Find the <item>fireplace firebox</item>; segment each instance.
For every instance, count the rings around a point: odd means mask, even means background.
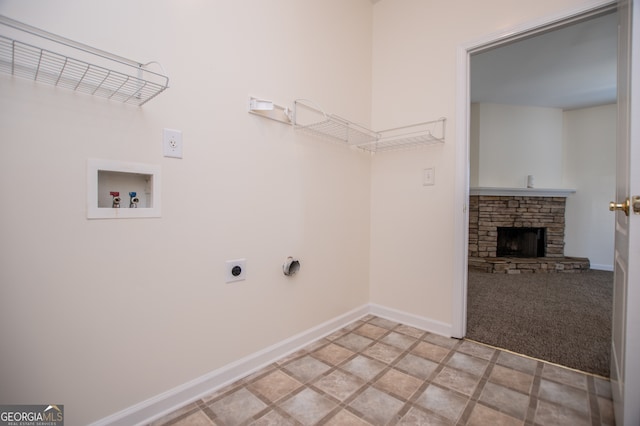
[[[545,257],[546,235],[546,229],[539,227],[497,227],[497,257],[521,257],[526,258]]]

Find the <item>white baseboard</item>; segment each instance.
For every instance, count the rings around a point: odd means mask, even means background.
[[[397,310],[373,304],[367,304],[323,323],[301,333],[264,349],[163,393],[99,420],[91,425],[96,426],[125,426],[146,424],[199,399],[276,361],[332,333],[369,314],[378,316],[427,331],[446,336],[451,336],[451,325],[418,316]]]
[[[599,264],[593,264],[593,262],[590,266],[590,269],[606,271],[613,271],[613,265]]]
[[[419,316],[394,309],[374,304],[370,304],[370,313],[374,315],[388,319],[423,330],[448,337],[452,337],[452,325],[444,323],[431,319]]]

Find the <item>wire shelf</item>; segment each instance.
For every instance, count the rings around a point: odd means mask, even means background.
[[[436,120],[385,130],[377,133],[381,136],[378,140],[364,144],[358,145],[358,148],[370,152],[382,152],[403,150],[444,143],[445,139],[445,128],[446,118],[441,118]]]
[[[314,135],[328,138],[343,142],[349,145],[356,146],[374,141],[379,138],[379,134],[366,128],[335,115],[324,113],[321,109],[309,105],[303,100],[296,100],[294,103],[294,127],[298,129]],[[305,124],[301,123],[303,112],[299,107],[307,111],[305,121],[309,121]]]
[[[376,132],[335,115],[325,113],[321,108],[309,100],[301,99],[294,100],[293,109],[277,105],[272,102],[249,97],[249,112],[273,120],[286,124],[292,125],[295,129],[303,131],[312,135],[340,142],[352,147],[371,153],[403,150],[444,143],[446,118],[444,118]],[[263,107],[252,106],[254,101],[264,103]],[[277,115],[268,115],[276,111]]]
[[[141,106],[168,88],[168,77],[145,69],[145,65],[132,61],[68,40],[4,17],[0,15],[0,23],[13,30],[24,33],[27,37],[59,48],[59,51],[70,51],[75,57],[18,40],[14,37],[0,35],[0,72],[27,79],[130,104]]]

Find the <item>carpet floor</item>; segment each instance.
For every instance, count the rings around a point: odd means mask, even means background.
[[[520,274],[494,274],[470,271],[468,281],[467,338],[529,356],[605,377],[610,376],[610,359],[613,282],[613,272],[590,270],[582,273]]]

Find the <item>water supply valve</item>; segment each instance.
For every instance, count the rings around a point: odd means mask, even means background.
[[[111,191],[110,194],[110,196],[114,197],[112,199],[112,208],[120,208],[120,205],[121,199],[119,195],[119,192],[115,191]]]
[[[139,204],[139,199],[136,192],[129,192],[130,200],[129,208],[137,208],[138,202]]]

